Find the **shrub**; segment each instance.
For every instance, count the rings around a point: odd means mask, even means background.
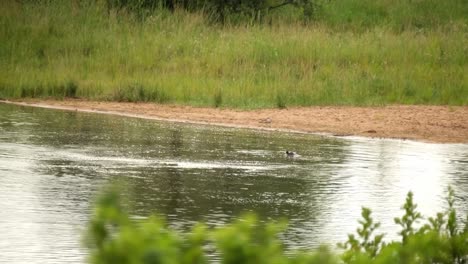
[[[447,200],[449,206],[445,212],[438,213],[436,218],[429,218],[429,223],[417,229],[413,224],[423,218],[416,210],[417,206],[413,202],[413,195],[410,191],[403,207],[405,214],[400,218],[395,218],[395,222],[404,228],[400,233],[403,241],[394,241],[388,244],[383,243],[383,234],[373,235],[380,224],[374,221],[371,216],[371,209],[362,208],[362,219],[356,235],[350,234],[347,241],[338,245],[345,251],[340,254],[333,253],[326,246],[314,251],[287,252],[277,235],[286,227],[285,222],[261,224],[253,214],[245,215],[231,224],[212,230],[202,223],[196,224],[188,233],[181,233],[169,228],[161,218],[153,216],[141,221],[131,220],[128,214],[123,210],[119,195],[115,189],[106,193],[99,198],[87,232],[87,245],[90,250],[90,263],[209,263],[205,250],[207,245],[220,256],[220,262],[228,264],[237,263],[371,263],[468,263],[468,223],[461,229],[454,207],[454,192],[449,188]]]

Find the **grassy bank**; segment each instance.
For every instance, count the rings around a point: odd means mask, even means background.
[[[4,1],[0,9],[0,98],[40,97],[79,97],[100,100],[135,101],[248,108],[323,105],[429,104],[468,105],[468,57],[467,53],[468,27],[465,19],[437,17],[426,27],[418,27],[415,19],[396,25],[385,13],[378,20],[364,23],[362,19],[346,19],[345,15],[331,14],[342,7],[325,6],[317,16],[320,21],[308,22],[271,23],[256,25],[221,26],[210,24],[201,13],[174,12],[160,10],[143,20],[123,11],[108,10],[95,4],[59,1],[54,4],[20,4],[15,1]],[[446,2],[459,3],[460,7],[455,6],[456,11],[467,7],[462,1],[451,0]],[[356,11],[347,16],[368,18],[365,14]]]

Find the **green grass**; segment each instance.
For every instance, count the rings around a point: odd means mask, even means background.
[[[202,14],[179,11],[173,14],[159,10],[143,21],[123,11],[117,12],[84,2],[65,2],[34,4],[21,4],[11,0],[4,1],[0,7],[0,98],[49,97],[57,98],[78,97],[96,100],[137,101],[183,104],[201,106],[251,108],[323,105],[369,105],[404,104],[468,105],[468,26],[465,19],[457,17],[451,19],[441,15],[434,19],[427,18],[428,27],[418,27],[411,23],[396,25],[396,11],[375,22],[373,27],[359,21],[359,16],[368,17],[356,11],[356,19],[346,24],[338,15],[332,16],[331,7],[324,7],[321,12],[331,15],[324,19],[309,23],[295,22],[254,25],[220,26],[211,24]],[[467,8],[459,0],[449,0],[460,5],[461,12]]]
[[[452,23],[466,23],[468,8],[468,3],[464,0],[447,0],[443,1],[435,0],[318,0],[321,5],[316,15],[319,19],[327,24],[336,28],[353,29],[364,29],[372,27],[376,25],[385,25],[397,31],[409,29],[428,29]]]

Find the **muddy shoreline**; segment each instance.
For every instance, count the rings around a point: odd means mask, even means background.
[[[360,136],[376,138],[408,139],[436,143],[468,143],[468,107],[430,106],[399,105],[378,107],[338,107],[334,106],[320,107],[297,107],[285,109],[272,109],[250,110],[206,108],[174,105],[162,105],[151,103],[108,102],[68,99],[66,100],[38,100],[0,101],[4,103],[54,109],[89,112],[187,123],[210,124],[224,126],[296,132],[329,134],[339,136]]]

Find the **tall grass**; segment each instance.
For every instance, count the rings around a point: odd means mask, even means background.
[[[468,26],[465,20],[459,18],[435,23],[427,28],[408,27],[404,31],[382,22],[373,27],[355,26],[342,30],[336,28],[333,23],[341,23],[339,19],[330,15],[327,20],[305,24],[301,22],[275,23],[255,25],[219,26],[211,24],[201,13],[187,13],[178,9],[175,13],[159,9],[143,20],[124,10],[115,11],[84,1],[44,1],[38,4],[21,4],[12,0],[5,0],[0,8],[0,98],[40,97],[78,97],[100,100],[165,102],[205,106],[252,108],[321,105],[439,104],[468,105],[468,51],[467,46]],[[322,12],[333,13],[324,8]],[[352,0],[340,1],[346,3]]]
[[[364,29],[376,26],[386,25],[397,31],[409,29],[416,29],[431,28],[450,23],[466,23],[468,8],[468,2],[464,0],[447,0],[443,1],[435,0],[319,0],[320,6],[316,16],[327,24],[335,27],[349,29]]]

